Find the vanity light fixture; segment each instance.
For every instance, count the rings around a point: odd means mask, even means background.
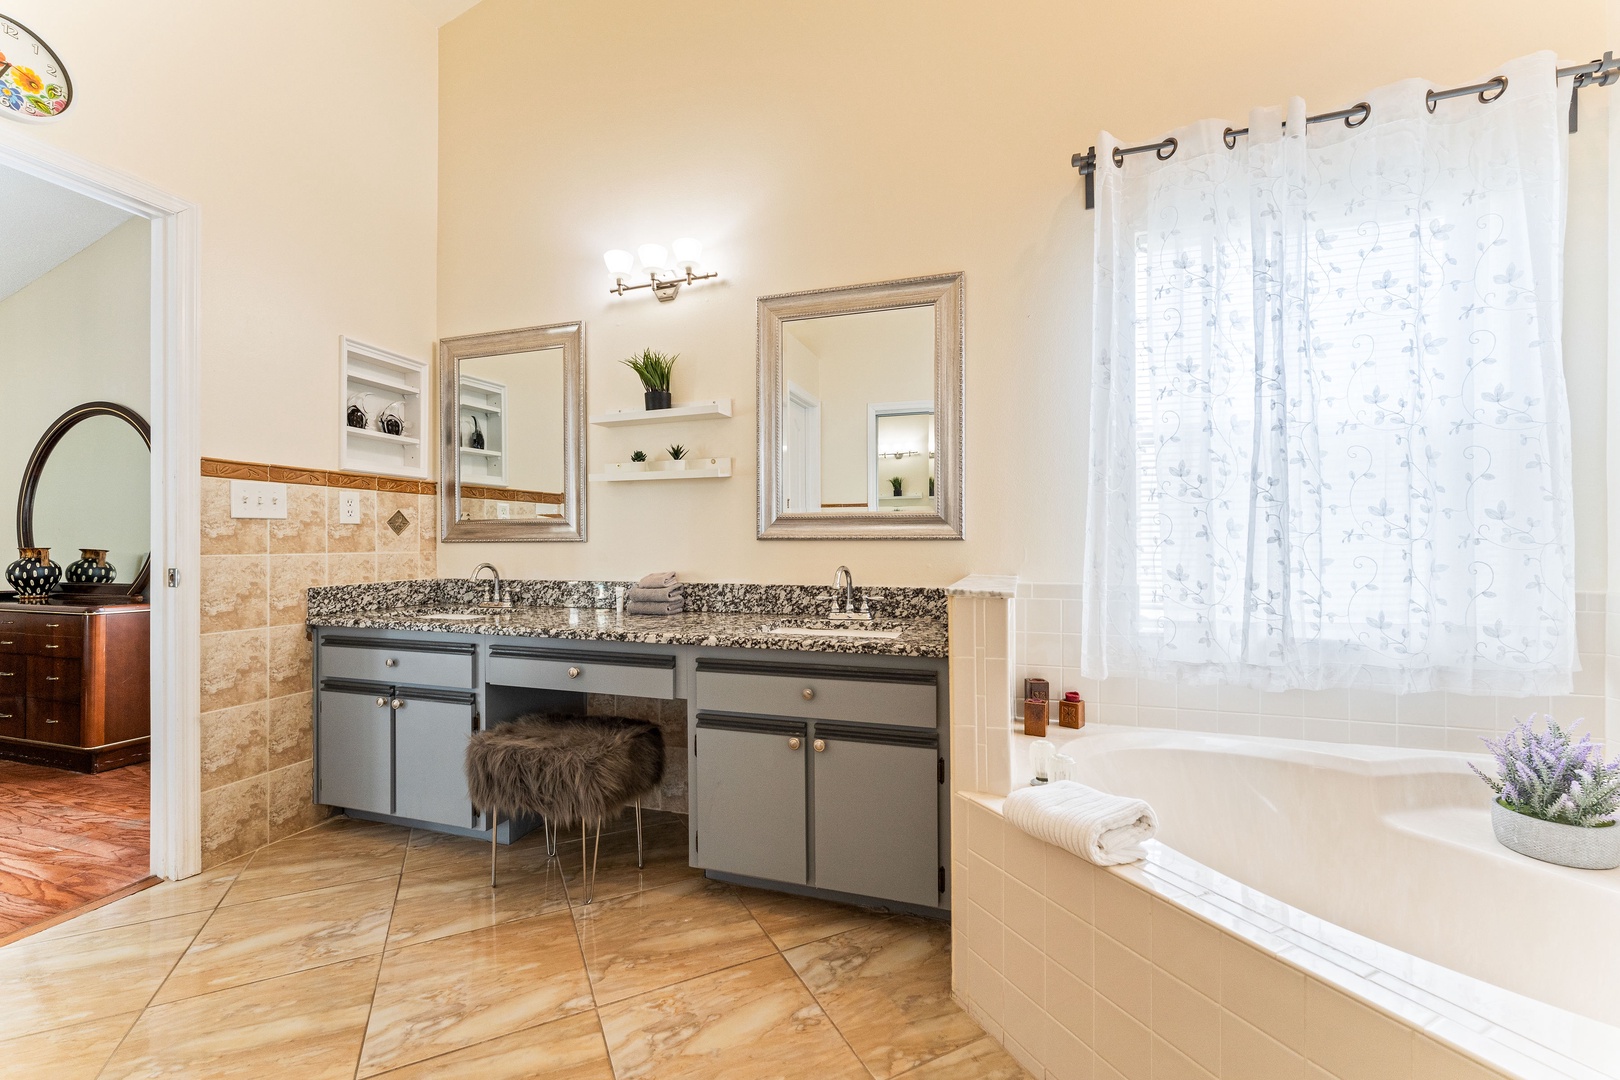
[[[660,302],[673,301],[682,285],[717,278],[719,272],[696,273],[701,262],[702,244],[696,239],[687,237],[675,240],[672,245],[673,254],[662,245],[652,243],[640,245],[635,254],[619,248],[604,253],[604,262],[616,283],[609,293],[618,296],[639,289],[650,289]],[[633,284],[628,281],[635,273],[635,267],[638,260],[648,280]]]

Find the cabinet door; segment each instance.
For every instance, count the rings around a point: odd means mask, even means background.
[[[739,718],[709,718],[700,715],[694,736],[696,742],[690,786],[696,818],[696,865],[703,868],[775,881],[802,884],[807,882],[805,728],[800,723]]]
[[[938,748],[933,741],[908,732],[881,733],[822,724],[816,727],[812,753],[815,870],[813,884],[820,888],[929,906],[939,906],[939,839]]]
[[[406,818],[466,828],[475,824],[464,773],[465,748],[475,723],[475,700],[469,695],[450,697],[418,696],[401,691],[395,699],[394,722],[394,762],[395,814]]]
[[[316,740],[319,803],[327,805],[386,814],[392,812],[392,728],[387,687],[364,690],[337,690],[324,688],[319,692]]]

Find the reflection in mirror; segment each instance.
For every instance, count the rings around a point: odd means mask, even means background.
[[[560,346],[542,350],[463,359],[460,365],[460,423],[461,520],[560,517],[563,503],[564,463],[564,351]]]
[[[150,550],[150,455],[142,434],[121,418],[96,414],[76,424],[65,432],[42,466],[33,501],[33,545],[51,548],[53,560],[65,565],[78,558],[80,549],[106,549],[106,560],[116,568],[115,582],[133,583]]]
[[[953,539],[961,537],[962,274],[765,297],[759,301],[760,457],[759,537],[764,538],[904,537]]]
[[[783,483],[780,506],[783,512],[816,513],[927,507],[931,503],[926,456],[920,465],[905,458],[879,462],[879,456],[919,449],[894,426],[893,417],[910,416],[910,431],[931,429],[935,326],[933,305],[792,320],[783,323]],[[892,497],[892,476],[911,479],[902,498]],[[925,434],[920,449],[926,455],[930,440]],[[886,445],[904,439],[905,447]]]
[[[581,540],[585,539],[583,329],[579,323],[444,338],[439,347],[441,398],[441,539],[449,541],[508,540]]]

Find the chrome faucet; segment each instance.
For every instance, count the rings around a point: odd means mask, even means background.
[[[867,599],[863,596],[859,597],[860,605],[858,611],[856,605],[857,595],[852,573],[847,566],[840,565],[835,575],[834,589],[842,591],[842,608],[838,596],[824,597],[832,601],[833,607],[828,616],[829,620],[849,621],[847,620],[871,621],[873,617]]]
[[[482,571],[488,570],[492,576],[491,581],[492,586],[490,599],[480,602],[478,606],[486,608],[511,608],[513,603],[509,595],[503,598],[501,586],[501,580],[498,570],[493,564],[485,562],[478,565],[470,576],[470,580],[477,582]]]

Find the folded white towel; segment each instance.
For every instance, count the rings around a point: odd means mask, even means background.
[[[1058,781],[1051,784],[1021,788],[1006,798],[1003,811],[1006,820],[1033,837],[1063,848],[1095,864],[1104,866],[1135,862],[1146,857],[1141,843],[1154,835],[1158,823],[1150,805],[1143,800],[1106,794],[1073,781]]]
[[[647,589],[654,589],[667,588],[677,583],[677,574],[673,571],[664,571],[647,574],[637,582],[637,587]]]

